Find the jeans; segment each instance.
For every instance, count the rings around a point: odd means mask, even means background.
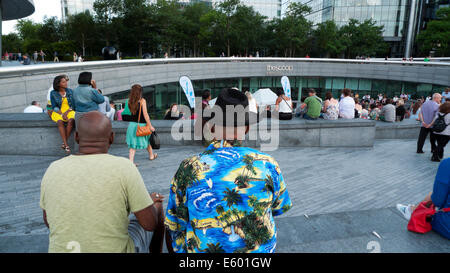
[[[424,144],[427,137],[428,133],[430,133],[430,136],[431,150],[434,151],[436,150],[436,136],[433,132],[431,128],[429,128],[421,127],[419,137],[417,143],[417,152],[421,152],[423,149]]]
[[[317,120],[317,117],[315,118],[309,116],[305,113],[303,116],[304,119],[309,120]]]

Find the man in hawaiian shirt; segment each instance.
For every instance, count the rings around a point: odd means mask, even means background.
[[[248,99],[243,93],[235,89],[226,89],[221,92],[213,109],[220,109],[225,113],[222,122],[213,122],[215,140],[203,153],[186,159],[182,162],[171,183],[165,224],[168,230],[174,251],[180,253],[211,253],[215,252],[230,253],[271,253],[275,251],[276,245],[276,232],[274,216],[280,215],[290,209],[292,205],[281,171],[276,161],[269,155],[250,148],[240,147],[238,140],[244,139],[252,122],[256,122],[256,117],[252,119],[251,114],[248,110]],[[225,110],[227,105],[246,107],[243,115],[230,113],[229,109]],[[231,117],[234,122],[225,122]],[[226,124],[235,124],[230,126]]]

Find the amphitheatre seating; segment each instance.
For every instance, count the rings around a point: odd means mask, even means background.
[[[279,121],[279,132],[278,145],[285,147],[373,147],[375,139],[410,139],[417,138],[421,126],[414,121],[407,120],[395,123],[378,122],[362,119],[330,121],[321,119],[312,121],[295,118],[289,121]],[[18,114],[0,113],[0,155],[64,155],[64,151],[60,147],[61,140],[55,123],[50,120],[47,114]],[[176,121],[164,120],[153,120],[152,125],[156,128],[160,138],[162,146],[191,145],[201,145],[201,140],[194,140],[193,120],[179,120],[177,124],[184,125],[189,139],[173,139],[172,134],[172,127]],[[277,141],[273,142],[277,133],[269,140],[263,138],[255,130],[251,130],[249,135],[256,134],[255,138],[246,140],[245,145],[251,147],[259,148],[265,145],[272,147],[277,146]],[[116,135],[115,144],[125,144],[127,126],[126,122],[114,121],[113,126]],[[264,127],[266,123],[269,134],[272,125],[266,120],[262,120],[258,126]],[[73,133],[68,144],[74,148]],[[178,131],[183,132],[180,128]]]

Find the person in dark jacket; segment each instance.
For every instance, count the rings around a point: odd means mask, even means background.
[[[404,119],[406,112],[406,110],[404,106],[404,101],[403,99],[399,99],[397,102],[396,113],[396,121],[402,121]]]

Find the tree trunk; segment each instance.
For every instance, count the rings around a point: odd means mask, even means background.
[[[142,58],[142,50],[143,52],[142,48],[142,44],[140,41],[138,45],[138,50],[139,58]]]
[[[231,40],[227,39],[227,57],[230,57],[230,41]]]
[[[85,48],[86,50],[85,43],[85,36],[83,32],[82,34],[82,45],[83,53],[83,57],[85,57]]]

